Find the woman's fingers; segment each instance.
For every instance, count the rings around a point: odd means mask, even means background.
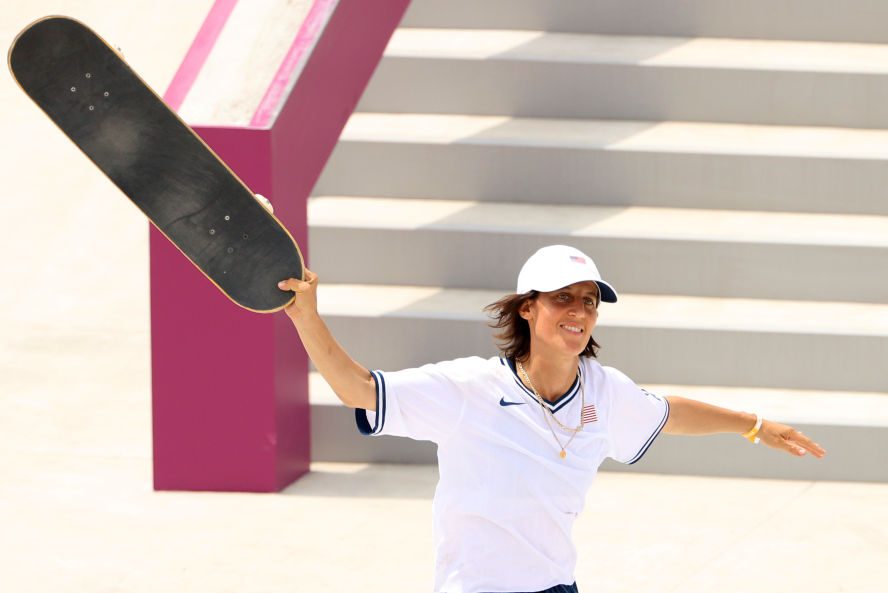
[[[788,435],[788,439],[794,448],[796,449],[795,453],[799,455],[804,455],[806,451],[809,451],[818,458],[822,458],[827,452],[818,444],[810,439],[802,433],[796,430]]]
[[[305,280],[301,280],[292,278],[279,282],[278,286],[281,290],[292,291],[298,293],[302,293],[311,289],[312,285],[317,283],[318,277],[316,274],[305,268]]]
[[[809,452],[819,459],[826,455],[826,451],[818,444],[799,431],[789,426],[776,424],[770,427],[769,436],[772,438],[764,439],[767,444],[773,447],[785,450],[789,453],[798,456],[802,456]]]
[[[786,439],[785,449],[789,452],[801,456],[805,454],[806,450],[797,443]]]
[[[297,293],[302,293],[308,291],[312,286],[307,282],[301,281],[297,279],[289,279],[279,283],[278,286],[281,290],[292,291]]]

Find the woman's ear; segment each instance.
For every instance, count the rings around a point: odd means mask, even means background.
[[[533,302],[532,298],[523,302],[519,308],[518,312],[519,316],[528,321],[531,319],[531,306]]]

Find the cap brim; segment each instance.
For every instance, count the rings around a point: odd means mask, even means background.
[[[602,280],[595,280],[596,284],[598,285],[601,297],[601,301],[611,303],[616,303],[618,299],[617,293],[609,284]]]

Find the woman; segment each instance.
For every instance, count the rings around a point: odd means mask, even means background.
[[[316,311],[317,276],[306,270],[306,281],[288,280],[279,285],[298,294],[287,310],[312,361],[345,405],[355,408],[358,428],[365,435],[387,434],[437,442],[440,478],[434,500],[434,536],[436,547],[435,590],[450,593],[507,592],[577,592],[573,575],[577,556],[569,534],[600,464],[608,457],[630,464],[639,460],[660,432],[690,435],[732,432],[801,457],[808,450],[819,459],[826,451],[792,427],[761,419],[759,415],[737,412],[674,396],[659,397],[640,388],[618,370],[600,365],[595,359],[598,346],[593,337],[600,302],[616,303],[616,290],[601,278],[591,258],[568,246],[548,246],[531,256],[520,271],[516,292],[487,307],[500,331],[502,357],[461,359],[395,372],[369,371],[350,358],[336,342]]]

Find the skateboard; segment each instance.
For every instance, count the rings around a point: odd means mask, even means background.
[[[256,199],[253,193],[123,60],[119,53],[82,23],[66,17],[52,16],[35,21],[18,34],[9,50],[8,63],[13,76],[24,91],[77,146],[209,280],[236,304],[254,312],[274,312],[293,302],[293,293],[279,290],[276,283],[287,278],[303,278],[304,261],[294,238],[273,214]]]

